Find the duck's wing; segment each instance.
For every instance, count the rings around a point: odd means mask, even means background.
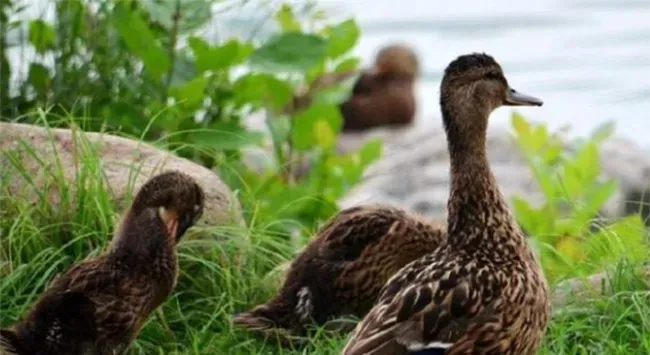
[[[395,233],[408,218],[403,210],[395,208],[379,206],[368,206],[364,207],[355,207],[344,210],[330,220],[319,232],[316,238],[321,240],[318,254],[321,258],[332,261],[354,261],[361,255],[365,247],[380,240],[389,233]]]
[[[85,261],[74,265],[66,272],[58,277],[53,284],[50,292],[81,292],[94,302],[94,320],[97,325],[98,337],[109,337],[115,333],[119,333],[126,329],[137,328],[143,321],[143,311],[146,307],[151,293],[147,287],[143,288],[136,279],[131,280],[131,285],[128,278],[120,278],[114,266],[109,266],[100,259]]]
[[[75,349],[82,344],[92,341],[96,336],[96,329],[93,317],[95,310],[95,304],[85,295],[81,292],[62,292],[64,293],[55,294],[39,303],[37,305],[30,315],[30,320],[33,324],[34,332],[32,341],[37,343],[41,341],[50,349],[58,349],[63,352],[66,349]]]
[[[454,353],[464,353],[460,349],[472,352],[475,341],[484,342],[489,348],[491,338],[499,323],[495,317],[493,310],[496,305],[496,299],[492,296],[486,300],[482,287],[476,288],[476,283],[471,281],[468,273],[458,268],[435,263],[431,264],[421,260],[406,267],[387,283],[378,302],[358,326],[354,335],[344,350],[343,355],[370,355],[427,354],[449,354],[449,349],[453,348]],[[429,272],[429,277],[418,277]],[[468,341],[472,337],[479,337]]]

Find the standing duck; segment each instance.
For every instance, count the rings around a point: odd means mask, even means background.
[[[321,325],[336,316],[351,315],[363,317],[376,301],[382,287],[393,274],[408,263],[430,252],[445,240],[445,229],[441,226],[410,215],[401,209],[380,205],[361,206],[343,210],[322,227],[315,238],[293,261],[279,294],[267,302],[234,317],[235,324],[266,335],[274,334],[289,338],[305,334],[307,325]]]
[[[169,297],[175,286],[178,273],[176,245],[187,230],[193,225],[203,212],[204,193],[194,179],[180,172],[168,171],[153,177],[142,186],[116,232],[109,250],[101,256],[85,260],[73,265],[65,272],[56,277],[37,301],[25,319],[8,328],[0,330],[0,353],[20,355],[80,355],[84,354],[103,355],[125,353],[150,314]]]
[[[490,113],[502,105],[542,106],[542,101],[511,89],[500,66],[491,56],[484,54],[471,54],[458,57],[446,68],[442,82],[440,101],[451,161],[451,188],[448,203],[447,242],[432,253],[412,262],[393,276],[383,289],[377,303],[357,327],[353,336],[343,351],[344,355],[444,354],[449,355],[471,354],[532,355],[538,350],[545,331],[550,311],[548,286],[537,259],[511,214],[489,166],[486,151],[486,132]]]

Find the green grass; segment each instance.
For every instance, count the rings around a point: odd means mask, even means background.
[[[227,226],[203,228],[199,234],[187,238],[179,245],[181,274],[175,293],[150,319],[132,347],[130,354],[339,354],[347,339],[343,336],[335,336],[320,332],[302,349],[283,349],[273,342],[264,342],[230,325],[230,315],[269,298],[276,283],[267,276],[274,268],[291,258],[296,252],[286,236],[274,233],[272,224],[264,225],[254,223],[246,229]],[[48,282],[75,261],[100,253],[109,241],[118,216],[99,177],[100,165],[89,151],[79,177],[82,188],[72,191],[62,180],[61,167],[54,164],[50,173],[53,188],[61,192],[61,203],[54,209],[43,197],[32,200],[20,195],[10,195],[6,183],[12,174],[21,174],[27,179],[32,178],[22,170],[20,156],[10,155],[11,168],[2,170],[0,192],[0,326],[10,325],[24,315]],[[597,298],[577,300],[555,311],[541,354],[650,354],[650,293],[648,283],[635,273],[636,268],[621,263],[612,275],[611,292]]]

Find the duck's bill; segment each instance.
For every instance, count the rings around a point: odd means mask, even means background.
[[[528,95],[517,91],[513,89],[509,89],[508,94],[505,101],[505,105],[512,106],[543,106],[543,101],[533,96]]]
[[[165,209],[164,207],[159,207],[159,214],[164,223],[167,230],[169,236],[176,238],[178,231],[178,216],[176,212],[172,210]]]

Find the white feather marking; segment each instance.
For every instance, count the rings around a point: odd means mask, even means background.
[[[404,347],[405,345],[409,351],[418,351],[428,349],[448,349],[454,344],[452,343],[447,343],[436,341],[425,344],[423,344],[419,342],[407,342],[403,343]]]
[[[298,302],[295,308],[296,313],[303,322],[305,322],[309,320],[313,311],[313,306],[311,298],[311,292],[308,287],[304,286],[297,293],[298,298]]]
[[[61,341],[62,336],[61,332],[62,328],[60,324],[60,320],[58,318],[53,321],[52,325],[48,328],[46,336],[46,342],[49,343],[56,343],[60,341]]]

